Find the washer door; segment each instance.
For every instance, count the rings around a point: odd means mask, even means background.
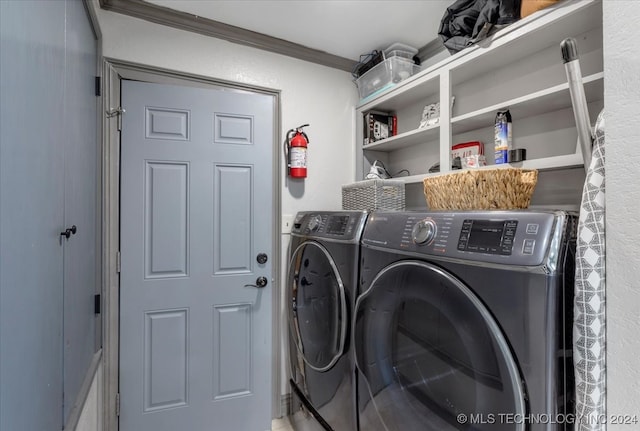
[[[331,368],[343,354],[346,336],[348,319],[344,285],[333,260],[325,247],[316,242],[308,241],[298,246],[289,262],[288,287],[288,305],[290,332],[291,338],[296,345],[298,354],[311,369],[322,372]]]
[[[359,373],[359,405],[361,429],[372,430],[524,430],[523,418],[526,410],[520,373],[506,340],[489,311],[470,289],[456,278],[436,266],[421,261],[402,261],[387,266],[375,277],[370,286],[358,299],[354,317],[354,334],[356,362]]]

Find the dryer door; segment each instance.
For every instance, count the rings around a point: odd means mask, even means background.
[[[344,286],[336,265],[325,247],[316,242],[308,241],[298,246],[292,255],[289,265],[288,284],[288,304],[290,335],[297,348],[297,356],[315,371],[325,371],[331,368],[343,354],[347,329],[347,307]],[[292,357],[293,364],[299,361]]]
[[[488,310],[470,289],[452,275],[429,263],[411,260],[397,262],[386,267],[374,278],[369,287],[359,298],[356,305],[354,334],[356,357],[359,378],[358,401],[361,429],[372,430],[524,430],[526,409],[519,368],[499,327]]]

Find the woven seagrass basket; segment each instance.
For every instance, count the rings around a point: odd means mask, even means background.
[[[444,175],[425,178],[423,181],[425,198],[428,206],[431,210],[473,210],[496,209],[523,209],[528,208],[534,190],[537,183],[538,171],[515,168],[465,170]]]
[[[342,186],[342,210],[372,211],[379,210],[405,210],[405,185],[402,180],[386,179],[370,179]]]

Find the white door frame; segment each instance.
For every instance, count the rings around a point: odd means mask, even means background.
[[[280,336],[281,317],[279,312],[281,291],[280,257],[281,253],[280,226],[281,212],[281,189],[280,170],[281,166],[280,143],[281,118],[280,111],[280,91],[248,85],[112,59],[104,58],[102,70],[103,90],[102,146],[103,190],[103,290],[103,385],[103,418],[103,431],[118,431],[119,351],[119,268],[120,196],[119,192],[120,180],[120,116],[113,110],[120,107],[120,88],[122,79],[132,79],[146,82],[218,89],[223,88],[230,91],[258,93],[272,96],[274,104],[273,175],[273,250],[269,253],[273,256],[272,301],[272,349],[273,353],[272,388],[272,417],[281,417],[280,384],[281,343]],[[114,112],[110,118],[107,112]]]

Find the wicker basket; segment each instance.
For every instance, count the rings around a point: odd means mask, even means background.
[[[382,210],[405,210],[405,192],[404,181],[400,180],[389,180],[373,179],[371,180],[366,180],[342,186],[342,206],[343,210],[363,210],[367,211]]]
[[[424,191],[427,204],[431,210],[464,210],[499,209],[523,209],[528,207],[537,182],[538,171],[515,168],[497,168],[493,169],[468,170],[423,179]]]

